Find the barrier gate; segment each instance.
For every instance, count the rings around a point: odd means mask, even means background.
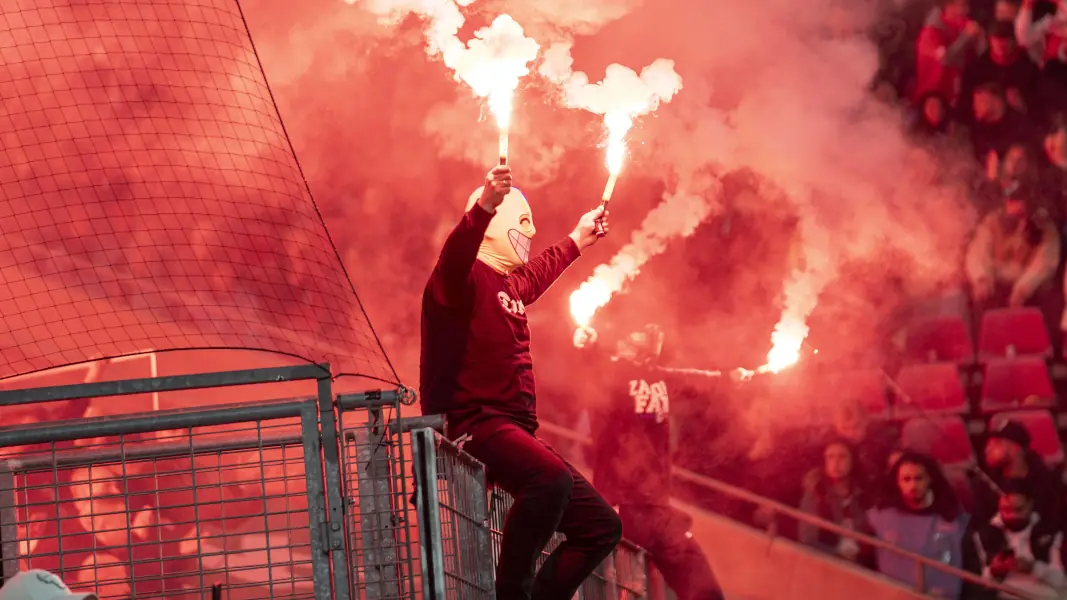
[[[302,366],[0,391],[0,407],[51,401],[316,379],[317,398],[216,406],[0,428],[0,569],[5,581],[18,571],[40,568],[57,573],[76,591],[94,591],[102,599],[209,598],[214,585],[221,584],[223,598],[242,600],[288,598],[324,600],[491,599],[497,539],[510,499],[486,489],[483,467],[438,434],[441,418],[399,419],[400,404],[412,398],[405,390],[334,396],[327,365]],[[646,595],[644,554],[637,548],[622,546],[583,587],[579,595],[586,600],[640,600]]]

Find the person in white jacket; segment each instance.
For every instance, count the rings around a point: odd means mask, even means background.
[[[983,576],[1019,590],[1026,598],[1060,598],[1067,589],[1067,581],[1062,562],[1062,550],[1063,534],[1051,521],[1043,520],[1035,510],[1032,495],[1024,480],[1007,480],[1002,487],[998,514],[987,524],[979,528],[975,534],[977,549],[984,565]],[[1002,594],[1002,597],[1016,597]]]
[[[1023,185],[1009,190],[1001,207],[987,215],[979,224],[966,253],[966,270],[978,316],[986,309],[1003,307],[1042,306],[1044,297],[1055,291],[1053,279],[1060,257],[1060,240],[1058,231],[1044,209],[1035,207],[1029,189]]]

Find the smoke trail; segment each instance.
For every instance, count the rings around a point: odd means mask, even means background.
[[[572,70],[571,42],[561,42],[552,45],[544,54],[538,72],[561,88],[563,104],[568,107],[586,110],[595,114],[605,115],[614,112],[620,112],[635,117],[656,110],[661,102],[669,102],[682,88],[682,80],[674,68],[674,61],[661,58],[642,69],[640,75],[630,68],[614,63],[607,66],[604,79],[597,83],[591,83],[585,72],[576,72]]]
[[[666,195],[661,203],[648,213],[638,230],[633,233],[629,242],[619,250],[609,263],[596,267],[592,276],[570,296],[571,314],[580,326],[587,326],[596,310],[606,305],[614,294],[624,290],[626,284],[638,275],[642,266],[650,259],[666,250],[669,240],[678,237],[688,237],[711,214],[715,203],[707,191],[717,184],[709,174],[691,174],[688,179],[680,181],[675,192]]]

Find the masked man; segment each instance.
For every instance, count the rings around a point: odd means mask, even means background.
[[[485,464],[488,478],[516,500],[506,519],[497,570],[497,599],[569,600],[588,575],[609,555],[621,537],[621,522],[612,508],[582,475],[537,437],[536,399],[526,311],[585,249],[597,241],[596,223],[608,216],[600,207],[582,216],[572,234],[528,262],[531,239],[536,233],[529,204],[513,185],[510,167],[500,166],[490,172],[483,187],[471,196],[464,216],[448,237],[424,292],[422,311],[421,398],[423,414],[445,414],[451,438],[466,438],[464,449]],[[556,530],[567,538],[552,554],[534,578],[536,560]]]
[[[659,365],[664,338],[663,330],[654,324],[619,340],[610,363],[596,370],[606,375],[603,397],[594,421],[594,483],[609,501],[618,508],[626,538],[647,550],[653,563],[680,600],[720,600],[724,598],[705,555],[689,531],[690,517],[670,506],[672,453],[673,447],[670,422],[671,389],[694,386],[684,381],[698,377],[697,371],[667,369]],[[591,348],[596,339],[582,334],[581,329],[574,340],[579,347]]]

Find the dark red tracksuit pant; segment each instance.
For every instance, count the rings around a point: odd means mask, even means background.
[[[659,570],[668,586],[673,590],[679,600],[723,600],[725,597],[700,546],[689,534],[691,518],[686,514],[667,506],[623,504],[619,510],[624,526],[624,532],[627,539],[647,550],[653,564]]]
[[[497,600],[570,600],[583,582],[610,554],[622,537],[622,526],[619,516],[586,479],[550,447],[528,432],[508,422],[494,421],[475,428],[463,449],[485,464],[488,479],[512,496],[515,504],[506,516],[496,577]],[[535,564],[553,534],[558,531],[567,538],[550,556],[535,577]]]

